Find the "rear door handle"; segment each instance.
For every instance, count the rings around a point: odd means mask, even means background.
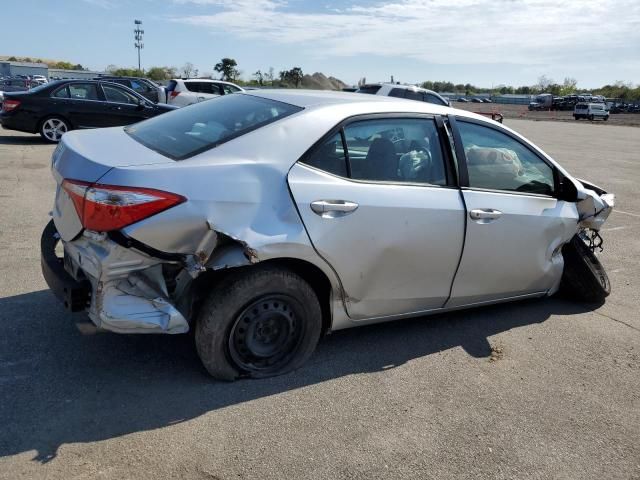
[[[357,203],[343,200],[318,200],[311,203],[311,208],[314,213],[326,218],[333,218],[347,215],[355,211],[359,206]]]
[[[493,221],[497,219],[502,215],[501,211],[494,209],[472,209],[469,214],[471,219],[478,221],[480,223],[487,223]]]

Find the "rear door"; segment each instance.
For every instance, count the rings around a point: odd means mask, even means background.
[[[467,226],[464,251],[454,283],[450,300],[446,305],[452,307],[526,295],[543,294],[557,284],[562,273],[563,262],[560,250],[562,245],[572,237],[576,230],[577,216],[575,205],[555,198],[556,184],[554,168],[524,142],[500,127],[486,122],[457,119],[453,128],[467,218]]]
[[[97,82],[93,83],[72,83],[68,84],[69,100],[67,103],[68,107],[68,115],[75,128],[90,128],[110,126],[107,119],[108,112]]]
[[[336,271],[344,288],[347,312],[353,319],[367,319],[425,311],[442,307],[447,300],[462,248],[464,236],[464,211],[459,190],[453,186],[452,177],[434,118],[393,116],[359,118],[330,133],[313,148],[290,170],[288,181],[295,202],[315,249]]]

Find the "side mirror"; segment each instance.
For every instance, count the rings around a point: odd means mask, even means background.
[[[577,189],[573,182],[569,178],[565,177],[562,173],[558,172],[558,185],[557,198],[564,201],[571,202],[578,202],[578,194]]]

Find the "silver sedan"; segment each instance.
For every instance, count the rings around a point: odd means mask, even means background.
[[[42,235],[42,270],[49,286],[71,311],[85,310],[98,328],[120,333],[184,333],[194,328],[197,350],[207,370],[216,378],[263,377],[290,372],[309,358],[323,333],[365,324],[553,294],[560,288],[586,300],[603,301],[610,289],[606,274],[593,252],[601,239],[597,232],[613,208],[613,195],[575,178],[531,142],[502,125],[472,113],[409,100],[336,92],[264,90],[220,97],[126,127],[66,133],[52,157],[52,171],[58,186],[51,220]]]

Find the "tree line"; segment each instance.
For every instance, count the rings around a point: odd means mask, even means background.
[[[468,96],[480,93],[505,94],[537,95],[543,93],[548,93],[558,96],[565,96],[585,92],[595,95],[601,95],[607,98],[617,98],[627,101],[640,101],[640,86],[634,86],[633,84],[620,81],[593,89],[579,89],[577,79],[567,76],[562,83],[557,82],[543,74],[535,84],[515,87],[501,84],[491,88],[478,87],[471,84],[456,84],[446,81],[428,81],[422,82],[421,87],[439,92],[452,92]]]
[[[238,69],[237,61],[232,58],[224,57],[212,67],[220,80],[231,82],[246,86],[292,87],[297,88],[302,84],[304,73],[300,67],[294,67],[288,70],[283,70],[276,74],[274,68],[270,67],[264,71],[260,70],[254,72],[249,80],[244,80],[242,71]],[[110,65],[105,69],[109,74],[121,76],[142,76],[157,81],[161,81],[179,77],[190,78],[194,77],[207,78],[214,78],[214,73],[210,72],[200,72],[192,63],[186,62],[181,68],[165,66],[154,66],[142,71],[135,68],[124,68],[114,65]]]

